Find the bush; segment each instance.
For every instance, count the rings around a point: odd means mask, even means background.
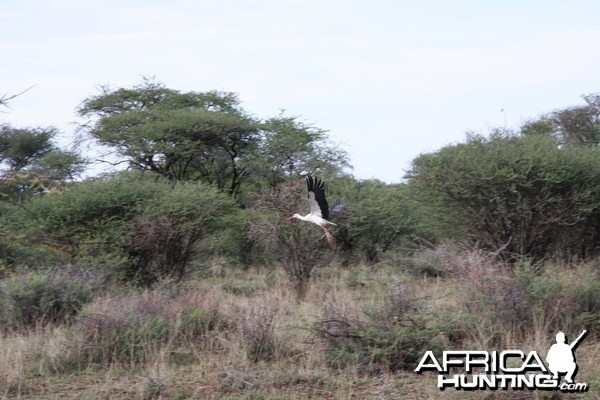
[[[343,201],[348,204],[348,209],[341,217],[343,228],[338,232],[342,236],[340,242],[346,251],[346,256],[357,256],[370,263],[379,262],[382,256],[391,250],[413,244],[414,237],[430,238],[431,234],[422,228],[427,216],[423,214],[418,204],[412,199],[413,195],[409,186],[405,184],[385,184],[376,180],[364,180],[354,184],[353,188],[347,192]]]
[[[230,197],[202,183],[175,183],[160,179],[150,179],[139,174],[124,173],[107,179],[92,180],[76,184],[65,190],[34,199],[23,206],[18,219],[13,216],[13,226],[21,225],[20,234],[21,239],[33,238],[44,246],[60,250],[73,259],[105,263],[118,278],[129,283],[148,285],[163,277],[181,278],[198,250],[198,244],[210,233],[221,228],[219,222],[221,217],[232,212],[236,206]],[[29,220],[25,225],[22,220]]]
[[[209,307],[198,307],[198,304],[187,304],[187,294],[172,298],[166,291],[152,291],[141,293],[101,299],[92,304],[79,318],[69,331],[69,345],[56,364],[58,369],[81,368],[96,364],[107,365],[115,363],[132,365],[146,362],[164,346],[189,346],[189,341],[201,342],[205,335],[214,330],[227,328],[230,323],[217,309]]]
[[[278,306],[264,301],[260,301],[257,303],[252,303],[247,309],[238,309],[238,318],[242,335],[244,340],[244,346],[248,357],[252,362],[263,361],[271,361],[276,357],[279,344],[275,336],[275,318],[279,311]]]
[[[568,259],[574,257],[592,257],[600,251],[600,237],[598,227],[600,211],[600,148],[574,145],[559,146],[551,137],[540,135],[519,136],[510,132],[496,131],[490,137],[470,136],[466,143],[444,147],[436,153],[423,155],[414,160],[409,176],[411,185],[417,190],[424,205],[428,204],[440,219],[447,221],[447,231],[460,241],[469,240],[493,251],[500,249],[506,257],[525,256],[538,260],[544,257],[553,256]]]
[[[598,269],[593,263],[564,266],[549,263],[543,264],[533,263],[525,259],[514,265],[498,258],[497,254],[486,252],[477,248],[445,246],[436,251],[447,263],[447,269],[459,279],[458,296],[459,305],[465,311],[457,313],[462,319],[463,332],[473,337],[480,347],[495,348],[507,345],[504,341],[508,337],[523,339],[529,337],[534,329],[542,335],[549,336],[555,335],[557,331],[574,332],[586,329],[590,332],[597,332],[600,327],[600,282]]]
[[[298,299],[302,299],[306,296],[311,278],[317,269],[331,262],[336,254],[329,248],[321,230],[313,224],[297,221],[287,221],[285,217],[290,216],[302,209],[307,209],[305,182],[297,181],[279,189],[263,192],[255,209],[260,212],[255,214],[256,218],[249,225],[248,234],[251,240],[261,247],[263,252],[271,252],[271,257],[283,267]]]
[[[568,267],[553,265],[549,265],[544,268],[536,268],[529,264],[520,265],[515,271],[516,279],[516,284],[522,287],[527,297],[524,302],[531,311],[531,316],[524,321],[545,320],[548,335],[559,330],[568,331],[580,331],[586,328],[590,334],[599,337],[600,319],[600,271],[596,263],[579,264]]]
[[[127,250],[131,260],[128,269],[123,272],[127,281],[135,281],[146,284],[155,282],[160,278],[171,277],[182,279],[187,267],[197,252],[199,242],[209,234],[220,228],[221,218],[235,211],[235,203],[227,196],[216,189],[201,183],[187,183],[183,182],[172,186],[161,186],[162,192],[155,195],[155,200],[138,208],[136,216],[131,223],[131,244]]]
[[[386,373],[401,370],[412,370],[425,350],[441,350],[442,333],[452,336],[453,329],[452,324],[435,315],[419,310],[420,301],[411,294],[406,293],[405,288],[402,285],[395,287],[380,306],[372,310],[359,311],[332,300],[325,304],[321,319],[312,330],[327,346],[326,358],[329,366],[336,369],[356,366],[361,373]]]
[[[92,300],[93,296],[93,288],[83,275],[75,275],[64,273],[60,274],[49,272],[30,272],[24,275],[14,276],[0,282],[0,320],[3,326],[17,328],[32,327],[38,324],[58,323],[69,321],[80,311],[84,304]]]

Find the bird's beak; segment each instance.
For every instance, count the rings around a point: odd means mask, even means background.
[[[289,220],[287,221],[292,221],[294,218],[295,217],[291,216],[287,218]]]

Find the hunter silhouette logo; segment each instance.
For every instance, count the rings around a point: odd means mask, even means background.
[[[584,330],[570,345],[566,344],[566,339],[563,332],[559,331],[556,336],[556,343],[552,345],[548,352],[546,360],[547,361],[549,370],[553,373],[553,379],[559,379],[559,373],[566,373],[566,378],[567,383],[573,383],[573,377],[576,372],[577,368],[574,355],[575,348],[588,331]]]
[[[546,357],[547,367],[536,351],[531,351],[527,354],[520,350],[489,351],[444,351],[440,359],[436,358],[432,351],[426,351],[414,372],[438,371],[438,389],[443,390],[450,387],[459,390],[495,390],[500,389],[555,390],[559,389],[564,392],[583,392],[588,390],[587,383],[573,381],[577,368],[574,351],[588,331],[584,330],[575,340],[568,344],[564,333],[559,331],[556,335],[556,342],[550,348]],[[463,372],[451,375],[451,371],[457,369]],[[560,382],[561,375],[565,375],[565,382]]]

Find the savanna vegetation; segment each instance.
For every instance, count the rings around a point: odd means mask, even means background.
[[[600,399],[600,140],[600,94],[585,95],[582,104],[548,113],[514,128],[467,135],[464,141],[415,158],[404,183],[389,184],[375,180],[358,180],[352,177],[348,154],[330,139],[327,132],[292,115],[259,118],[244,109],[237,94],[224,92],[180,92],[149,79],[131,88],[102,88],[99,94],[84,100],[76,111],[84,121],[78,133],[117,167],[99,175],[91,173],[83,153],[58,147],[55,128],[0,125],[0,397],[28,399],[308,399],[491,398],[490,393],[438,391],[435,377],[412,372],[425,350],[500,350],[512,347],[545,355],[558,329],[572,338],[585,328],[589,336],[577,349],[578,380],[590,385],[583,398]],[[310,172],[326,180],[328,197],[347,204],[335,227],[335,247],[328,246],[319,229],[286,218],[307,207],[303,175]],[[561,398],[558,392],[499,392],[492,398]]]

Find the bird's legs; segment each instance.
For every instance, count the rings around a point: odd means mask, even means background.
[[[333,246],[335,243],[334,239],[330,232],[330,229],[322,226],[321,228],[322,228],[324,232],[328,242],[330,246]]]

